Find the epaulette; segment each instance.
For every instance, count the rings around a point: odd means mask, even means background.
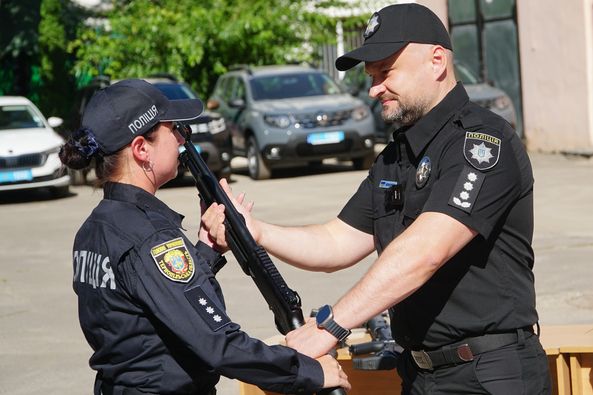
[[[474,130],[484,125],[480,116],[474,112],[468,109],[465,109],[459,113],[456,120],[454,122],[458,123],[461,128],[465,130]]]

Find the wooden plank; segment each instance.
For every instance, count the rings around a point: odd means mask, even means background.
[[[551,373],[552,382],[553,388],[553,392],[557,391],[558,395],[571,395],[571,391],[570,372],[568,360],[567,356],[560,354],[555,357],[554,362],[554,374]]]
[[[571,381],[573,394],[584,395],[593,395],[592,375],[591,375],[593,364],[593,354],[589,353],[585,353],[581,354],[570,354],[570,365]]]
[[[582,325],[558,325],[542,326],[541,329],[540,341],[545,349],[550,348],[558,348],[562,354],[562,352],[593,352],[593,324],[586,324]]]

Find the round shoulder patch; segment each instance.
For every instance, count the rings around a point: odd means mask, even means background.
[[[174,281],[186,283],[194,276],[195,266],[193,260],[184,242],[183,238],[180,237],[152,247],[150,253],[161,273],[166,277]]]
[[[478,132],[466,132],[464,147],[464,155],[467,161],[475,168],[479,170],[486,170],[495,166],[499,159],[501,143],[500,139],[489,134]]]

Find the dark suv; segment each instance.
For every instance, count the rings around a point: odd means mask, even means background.
[[[206,110],[195,120],[188,122],[192,130],[192,134],[191,139],[200,154],[212,172],[219,178],[230,178],[231,170],[230,162],[232,158],[232,145],[230,133],[227,129],[224,118],[220,114]],[[189,86],[170,77],[161,77],[159,78],[145,78],[146,81],[152,84],[160,90],[171,100],[192,98],[197,98],[197,96]],[[178,178],[182,176],[185,169],[179,168]]]
[[[213,94],[208,102],[208,108],[219,111],[225,118],[232,135],[234,155],[247,157],[249,176],[256,180],[270,178],[272,168],[299,166],[319,162],[326,158],[336,158],[340,160],[352,160],[354,167],[358,169],[368,168],[374,160],[374,120],[367,105],[361,100],[353,97],[345,91],[327,74],[319,70],[303,66],[277,65],[278,66],[239,67],[223,75],[218,79]]]
[[[230,133],[227,129],[224,118],[216,112],[205,110],[198,118],[189,123],[192,130],[191,139],[212,172],[219,178],[230,178],[231,170],[230,162],[232,158],[232,145]],[[160,89],[170,100],[193,98],[197,97],[194,91],[186,84],[177,80],[172,76],[162,74],[143,79]],[[78,119],[83,112],[86,105],[96,90],[104,88],[114,82],[105,77],[99,77],[80,92],[79,105],[77,109]],[[182,177],[186,169],[179,167],[178,177]]]

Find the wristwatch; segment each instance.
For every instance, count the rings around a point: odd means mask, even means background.
[[[315,317],[318,328],[323,329],[327,331],[335,337],[341,342],[345,340],[351,333],[351,330],[344,328],[335,322],[333,318],[333,311],[331,305],[324,305],[318,309],[318,311]]]

